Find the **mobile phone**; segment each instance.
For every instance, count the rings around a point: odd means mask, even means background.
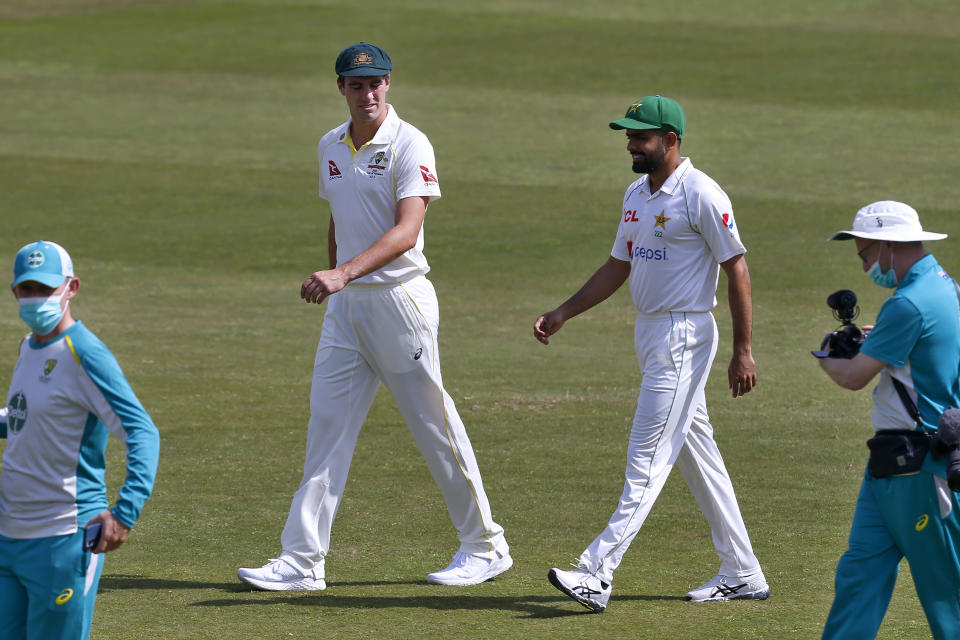
[[[83,550],[86,551],[91,551],[98,545],[102,531],[102,524],[99,522],[94,522],[83,527],[84,531]]]

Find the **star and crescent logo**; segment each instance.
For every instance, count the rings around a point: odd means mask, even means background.
[[[631,105],[628,110],[627,115],[632,116],[636,114],[642,106],[642,102],[636,102]]]
[[[665,216],[664,210],[658,215],[654,215],[655,219],[654,228],[659,227],[666,231],[665,223],[672,219]]]

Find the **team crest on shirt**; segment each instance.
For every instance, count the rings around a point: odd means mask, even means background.
[[[56,367],[58,362],[56,359],[49,359],[44,362],[42,375],[39,378],[40,381],[46,383],[50,381],[50,375]]]
[[[26,396],[21,392],[16,392],[10,399],[8,403],[8,413],[7,417],[9,430],[14,433],[18,433],[23,427],[28,415]]]
[[[373,176],[383,176],[390,158],[385,151],[378,151],[371,157],[368,165],[367,166],[367,174]]]
[[[657,237],[663,237],[663,233],[666,229],[666,224],[671,218],[665,216],[665,212],[661,210],[660,214],[654,216],[655,221],[653,226],[654,230],[654,235]],[[657,229],[658,226],[661,229]]]

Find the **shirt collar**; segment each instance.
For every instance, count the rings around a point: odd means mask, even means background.
[[[660,188],[657,192],[662,192],[668,195],[673,195],[679,186],[685,174],[693,165],[688,157],[682,157],[681,162]],[[645,176],[642,189],[649,195],[653,195],[650,191],[649,176]]]
[[[387,144],[393,139],[400,125],[400,120],[394,107],[388,103],[388,112],[385,119],[378,129],[373,138],[364,145],[372,145]],[[354,153],[359,150],[354,148],[352,140],[349,134],[352,118],[341,126],[338,138],[340,142],[344,143]]]
[[[672,174],[668,178],[661,187],[660,190],[669,195],[672,195],[677,189],[687,171],[692,167],[692,163],[688,157],[682,157],[682,162]]]
[[[902,281],[897,284],[897,289],[906,286],[926,273],[939,266],[932,254],[928,253],[909,268]]]

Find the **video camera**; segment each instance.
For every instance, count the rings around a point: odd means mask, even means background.
[[[851,321],[859,315],[859,308],[856,295],[853,291],[844,289],[832,293],[827,299],[827,304],[833,311],[834,318],[841,322],[841,327],[834,331],[826,334],[820,346],[820,350],[811,352],[816,358],[838,358],[851,359],[857,354],[864,340],[863,332]]]
[[[946,456],[946,468],[948,485],[954,491],[960,491],[960,409],[954,408],[949,408],[942,414],[938,424],[937,436],[932,445],[932,450],[935,460]]]

